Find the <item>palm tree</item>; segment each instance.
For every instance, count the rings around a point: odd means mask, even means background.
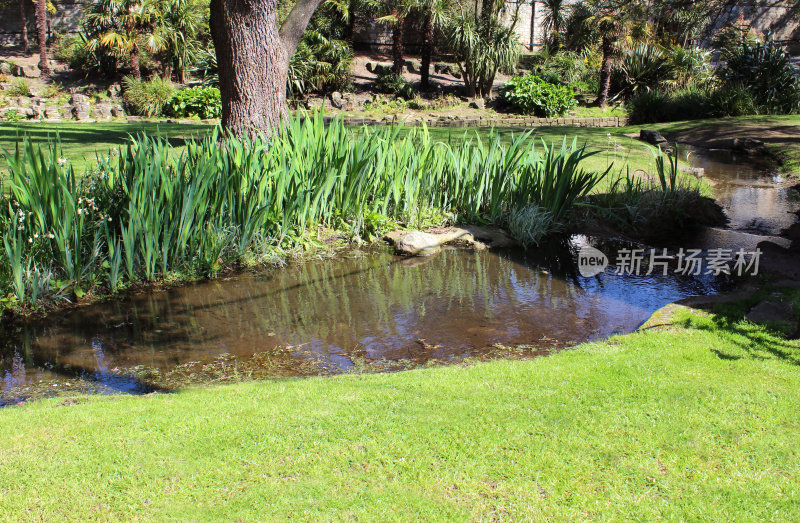
[[[542,0],[545,8],[545,14],[543,20],[543,29],[545,34],[549,35],[549,43],[555,50],[560,46],[560,37],[564,30],[569,13],[570,7],[567,3],[567,0]]]
[[[196,57],[198,50],[197,37],[201,30],[204,17],[203,9],[207,7],[197,0],[155,0],[152,6],[154,17],[155,32],[151,40],[151,46],[162,51],[164,58],[165,77],[170,78],[174,69],[178,83],[186,83],[186,71]]]
[[[498,16],[503,4],[497,0],[485,0],[481,11],[474,13],[463,12],[451,18],[445,31],[450,49],[459,65],[463,75],[467,96],[472,97],[483,97],[490,94],[498,70],[511,70],[516,63],[520,52],[520,45],[513,28],[518,18],[515,13],[510,26],[506,26]]]
[[[36,0],[36,19],[38,38],[38,44],[40,56],[39,63],[39,68],[42,76],[49,76],[51,71],[49,65],[47,47],[47,0]]]
[[[423,22],[423,37],[421,55],[421,66],[420,73],[422,88],[427,89],[430,85],[430,66],[433,52],[435,36],[435,30],[446,25],[449,21],[452,9],[452,5],[450,0],[421,0],[418,6],[418,10],[422,16]]]
[[[614,62],[622,44],[646,30],[643,13],[643,5],[635,0],[592,0],[584,3],[584,8],[576,12],[577,19],[573,18],[570,22],[571,29],[581,34],[579,38],[573,34],[571,39],[588,41],[599,39],[601,43],[602,61],[600,72],[600,83],[597,104],[602,108],[606,107],[608,101]]]
[[[128,58],[133,75],[137,80],[141,78],[139,41],[143,39],[152,51],[160,51],[163,47],[163,36],[152,30],[156,18],[154,4],[135,0],[100,0],[90,6],[85,16],[85,27],[89,36],[86,43],[87,49],[92,52],[102,48],[115,58]]]
[[[21,24],[21,45],[23,53],[27,55],[29,48],[29,44],[27,28],[27,17],[26,6],[27,0],[18,0],[20,16]]]
[[[404,62],[404,27],[407,16],[418,6],[416,0],[390,0],[384,4],[384,8],[388,13],[378,18],[377,22],[389,25],[392,29],[392,49],[393,71],[398,74],[402,74]]]

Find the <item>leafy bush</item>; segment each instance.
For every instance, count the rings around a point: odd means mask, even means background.
[[[124,89],[123,98],[131,114],[149,117],[161,115],[165,105],[173,96],[176,90],[170,81],[156,76],[149,80],[139,80],[131,76],[123,78],[123,85]]]
[[[378,75],[374,85],[376,91],[386,94],[392,94],[408,100],[414,98],[414,91],[411,83],[400,75],[390,70],[379,70]]]
[[[173,117],[192,117],[196,116],[203,119],[220,118],[222,113],[220,90],[214,87],[199,87],[184,88],[178,91],[171,97],[164,106],[163,111],[165,115]]]
[[[752,44],[745,42],[734,49],[727,57],[726,65],[718,71],[724,83],[743,86],[749,89],[761,112],[772,114],[787,114],[797,111],[800,106],[800,80],[798,80],[798,70],[791,64],[791,55],[774,42]]]
[[[637,45],[620,60],[616,63],[612,72],[612,91],[626,99],[639,92],[653,90],[664,87],[675,80],[676,69],[672,62],[659,46],[646,43]]]
[[[721,86],[711,94],[710,103],[712,108],[713,116],[728,117],[742,116],[759,114],[759,110],[758,105],[751,91],[747,87],[736,84],[726,84]]]
[[[312,92],[329,92],[345,88],[350,78],[350,68],[353,56],[350,46],[342,40],[329,39],[318,31],[307,30],[289,62],[288,93],[293,98],[298,98]]]
[[[16,109],[10,109],[6,111],[4,116],[5,120],[11,123],[17,123],[25,119],[27,117]]]
[[[31,94],[29,82],[24,78],[19,77],[14,79],[10,87],[5,93],[9,96],[28,96]]]
[[[538,245],[541,239],[552,232],[554,224],[552,214],[535,204],[531,204],[512,210],[509,214],[507,221],[507,228],[512,237],[520,243],[523,247],[527,248],[534,245]]]
[[[691,88],[669,91],[663,90],[641,91],[632,96],[626,103],[625,107],[631,124],[663,122],[706,118],[711,116],[713,112],[709,93],[703,90]]]
[[[536,75],[529,75],[513,77],[501,87],[501,94],[508,103],[525,114],[534,114],[541,117],[559,117],[575,106],[576,102],[572,88],[551,83]]]

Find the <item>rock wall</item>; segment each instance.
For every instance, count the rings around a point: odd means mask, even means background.
[[[56,14],[50,15],[48,20],[49,24],[48,38],[51,43],[55,34],[74,33],[78,31],[82,16],[83,6],[91,0],[60,0],[52,3],[56,9]],[[0,7],[0,46],[19,45],[21,34],[21,19],[17,0],[12,0]],[[36,41],[35,14],[35,3],[29,0],[24,0],[26,7],[26,12],[29,41],[33,47]]]

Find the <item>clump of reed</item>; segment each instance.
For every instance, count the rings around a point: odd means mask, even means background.
[[[593,153],[565,140],[560,148],[534,144],[530,132],[517,135],[506,145],[494,133],[485,138],[466,135],[462,141],[435,141],[424,127],[405,131],[398,127],[348,129],[340,119],[326,124],[322,116],[292,118],[271,140],[224,136],[220,130],[178,149],[164,139],[142,135],[98,160],[82,177],[61,156],[57,142],[41,149],[27,139],[5,157],[9,167],[6,195],[0,203],[0,293],[19,303],[33,303],[43,298],[78,296],[93,289],[111,293],[123,286],[177,276],[214,276],[221,268],[302,244],[319,228],[336,229],[354,237],[374,231],[376,224],[394,221],[416,226],[432,215],[446,215],[463,222],[513,224],[526,244],[537,243],[545,235],[562,229],[573,206],[586,198],[607,173],[588,172],[580,164]],[[539,209],[548,217],[546,222],[524,223],[537,217],[529,209]]]

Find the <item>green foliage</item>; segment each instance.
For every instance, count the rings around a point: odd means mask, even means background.
[[[13,80],[10,87],[5,93],[8,96],[28,96],[31,94],[29,82],[25,78],[19,77]]]
[[[635,124],[706,118],[714,115],[714,108],[711,103],[710,95],[708,90],[691,88],[672,90],[644,90],[637,93],[627,100],[625,107],[629,117],[630,123]]]
[[[124,89],[123,97],[130,113],[147,117],[152,117],[161,115],[164,107],[177,91],[169,80],[156,76],[148,80],[139,80],[133,77],[125,77],[122,82]]]
[[[414,98],[415,94],[412,84],[401,75],[394,72],[389,69],[379,71],[374,85],[376,92],[387,94],[392,94],[407,100]]]
[[[564,86],[551,83],[536,75],[530,74],[529,75],[513,77],[501,87],[501,94],[508,103],[525,114],[534,114],[541,117],[559,117],[575,106],[576,102],[572,88],[568,86]]]
[[[759,114],[760,110],[752,92],[748,87],[739,84],[727,83],[714,90],[711,95],[710,102],[713,116],[726,117],[731,117],[753,115]]]
[[[10,173],[7,201],[0,202],[0,223],[11,224],[2,231],[3,263],[13,267],[0,282],[0,294],[12,293],[22,302],[32,298],[29,272],[42,267],[53,272],[51,287],[36,283],[37,289],[68,289],[78,295],[97,288],[114,289],[136,281],[159,279],[173,272],[211,275],[227,264],[301,242],[306,233],[320,226],[346,230],[355,237],[374,234],[377,221],[394,220],[417,226],[433,214],[447,213],[464,221],[504,223],[510,211],[534,204],[545,209],[560,226],[572,206],[602,178],[581,168],[580,163],[592,154],[573,146],[531,148],[529,132],[516,136],[506,146],[498,135],[447,143],[434,139],[424,127],[401,134],[402,128],[365,128],[354,133],[338,119],[327,125],[321,115],[314,118],[294,118],[270,141],[223,137],[219,131],[178,151],[165,139],[142,137],[98,160],[96,167],[80,179],[54,146],[46,153],[28,141],[13,155],[6,155]]]
[[[26,119],[26,116],[18,110],[14,108],[11,108],[6,111],[4,115],[5,120],[12,123],[17,123],[21,121]]]
[[[220,118],[222,113],[220,90],[214,87],[198,87],[185,88],[178,91],[168,100],[164,106],[163,112],[166,116],[186,118],[187,117],[198,117],[203,119]]]
[[[719,72],[721,78],[726,84],[743,86],[749,89],[761,112],[769,114],[788,114],[800,110],[800,82],[797,69],[791,64],[791,55],[775,42],[759,43],[749,43],[745,42],[733,49],[727,56],[726,64]]]
[[[635,46],[619,60],[615,64],[612,74],[612,91],[625,98],[642,91],[654,90],[672,83],[676,78],[676,68],[668,55],[657,45],[646,43],[642,43]]]
[[[460,66],[468,96],[484,97],[490,95],[497,71],[512,71],[517,62],[521,47],[513,29],[504,25],[496,12],[486,12],[479,16],[472,14],[461,14],[449,20],[444,30],[448,45]],[[483,6],[494,5],[499,9],[503,4],[499,2],[493,4],[486,2]]]
[[[306,95],[311,92],[327,92],[342,89],[348,84],[350,76],[350,67],[353,56],[352,50],[346,42],[328,38],[319,32],[311,30],[304,34],[289,64],[288,92],[291,97],[298,98]]]

